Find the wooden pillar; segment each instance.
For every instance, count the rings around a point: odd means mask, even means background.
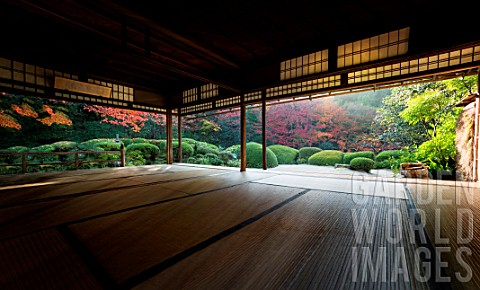
[[[183,162],[182,141],[182,118],[180,114],[178,114],[178,151],[178,162],[182,163]],[[180,112],[180,109],[177,111]]]
[[[473,165],[473,181],[480,181],[480,175],[479,171],[480,167],[479,153],[480,147],[479,137],[480,133],[480,99],[478,95],[477,96],[475,100],[475,105],[474,126],[474,144]]]
[[[266,133],[266,101],[267,100],[263,99],[262,104],[262,154],[263,170],[267,170],[267,152]]]
[[[166,127],[167,125],[166,132],[167,137],[166,144],[166,154],[167,164],[172,164],[173,162],[173,156],[172,137],[172,111],[171,109],[167,109],[166,122]]]
[[[240,115],[240,141],[241,145],[240,158],[240,171],[246,171],[247,156],[246,155],[246,125],[246,106],[244,102],[244,97],[242,96]]]

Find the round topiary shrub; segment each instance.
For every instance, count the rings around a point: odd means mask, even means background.
[[[381,152],[376,156],[375,161],[380,162],[391,159],[392,158],[396,159],[400,157],[401,155],[401,151],[399,150],[386,150]]]
[[[322,151],[322,149],[315,147],[304,147],[300,149],[299,150],[299,154],[298,159],[304,159],[308,160],[311,156],[317,153]]]
[[[370,151],[362,151],[360,152],[344,153],[343,163],[348,164],[350,164],[350,161],[358,157],[362,157],[372,159],[370,160],[374,160],[375,155],[374,152]]]
[[[374,162],[372,159],[364,157],[358,157],[353,159],[352,159],[350,163],[350,169],[355,170],[362,170],[368,172],[370,172],[373,167],[374,167]]]
[[[343,153],[339,151],[333,150],[326,150],[317,153],[311,156],[308,160],[308,164],[315,165],[325,166],[327,165],[332,166],[338,163],[342,163],[343,157]]]
[[[160,150],[158,147],[152,144],[146,143],[133,143],[129,145],[126,147],[127,151],[140,151],[145,159],[150,161],[146,163],[148,164],[154,161],[159,154]]]
[[[247,167],[252,168],[262,168],[263,166],[262,149],[262,145],[254,142],[249,142],[246,147],[247,155]],[[278,163],[277,158],[273,151],[267,148],[266,152],[267,154],[267,167],[270,168],[277,167]]]
[[[188,158],[194,155],[194,151],[193,147],[189,144],[182,141],[182,157],[184,158]],[[174,141],[173,143],[172,141],[173,153],[174,159],[177,160],[178,158],[178,148],[179,146],[178,141]]]
[[[296,160],[298,156],[299,152],[297,149],[282,145],[272,145],[267,147],[269,149],[273,151],[277,158],[278,164],[296,164]]]

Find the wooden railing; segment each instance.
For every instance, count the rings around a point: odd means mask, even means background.
[[[74,169],[77,170],[82,163],[93,163],[116,162],[120,162],[120,167],[125,167],[125,150],[120,150],[116,151],[85,151],[63,152],[0,152],[0,157],[7,156],[17,156],[21,155],[21,163],[7,164],[0,164],[0,167],[4,167],[17,166],[22,168],[22,173],[26,173],[29,166],[54,165],[70,165],[74,164]],[[75,155],[73,161],[58,161],[50,162],[32,163],[28,163],[28,159],[27,156],[35,156],[37,155],[45,156],[52,155]],[[81,154],[85,155],[92,154],[120,154],[120,159],[116,159],[102,160],[93,159],[84,160],[78,157]]]

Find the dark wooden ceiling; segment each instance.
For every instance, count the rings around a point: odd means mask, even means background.
[[[434,0],[393,0],[279,1],[213,1],[83,0],[40,0],[36,1],[2,0],[0,6],[0,53],[23,60],[123,83],[141,89],[158,93],[166,97],[171,104],[176,104],[183,90],[209,82],[220,85],[223,89],[236,93],[279,83],[279,63],[284,60],[327,48],[335,49],[337,45],[353,41],[405,27],[411,27],[409,55],[415,55],[480,39],[478,28],[478,10],[474,2],[462,1],[444,4]]]

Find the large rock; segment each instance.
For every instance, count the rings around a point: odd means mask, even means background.
[[[474,131],[475,103],[469,103],[463,110],[457,121],[456,134],[456,164],[457,180],[470,181],[472,180],[473,161]]]

